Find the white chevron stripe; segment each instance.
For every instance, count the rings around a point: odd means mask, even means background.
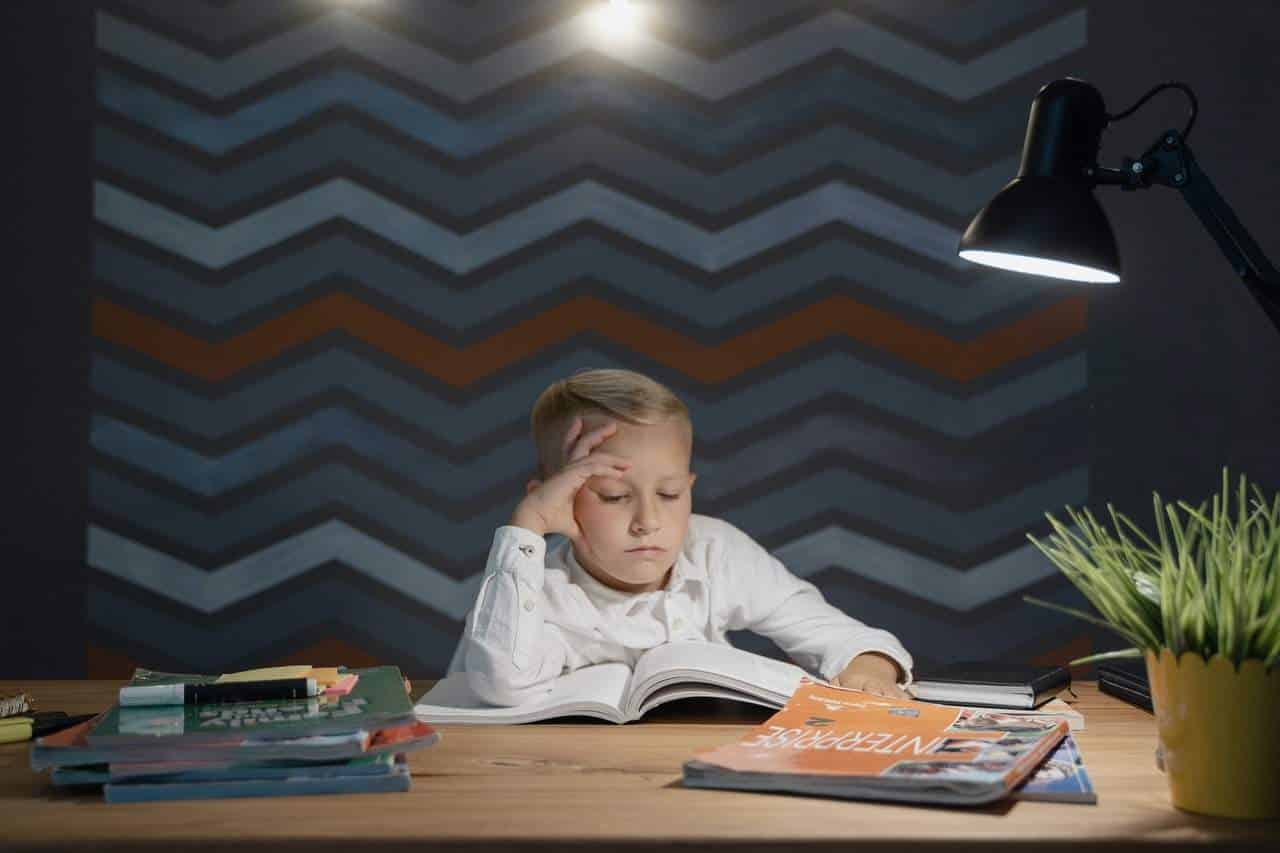
[[[93,568],[204,613],[214,613],[329,562],[338,561],[425,606],[462,621],[478,594],[481,571],[459,582],[340,521],[329,521],[215,570],[206,571],[92,524],[88,532],[88,562]],[[1058,570],[1030,544],[963,572],[842,528],[828,527],[778,548],[774,553],[794,573],[803,578],[834,566],[954,611],[966,612],[1051,576]]]
[[[842,222],[958,269],[970,266],[956,255],[959,232],[862,190],[842,184],[823,185],[718,232],[708,231],[615,190],[587,180],[464,235],[454,233],[344,177],[324,183],[221,227],[209,227],[101,181],[95,183],[95,217],[101,222],[210,268],[221,268],[325,222],[345,218],[458,274],[466,273],[582,221],[594,221],[701,268],[716,272],[829,223]]]
[[[350,10],[340,9],[310,24],[253,46],[227,59],[213,59],[104,12],[98,12],[98,47],[214,98],[225,98],[335,49],[346,49],[459,102],[472,101],[587,51],[599,52],[705,99],[723,99],[829,52],[842,52],[906,78],[913,83],[959,101],[967,101],[1085,46],[1087,34],[1087,11],[1081,8],[970,61],[958,62],[837,9],[715,61],[708,61],[650,35],[643,26],[621,38],[604,38],[591,9],[472,63],[459,63],[371,24]]]
[[[833,526],[813,533],[778,548],[774,553],[795,574],[806,577],[834,566],[954,611],[967,612],[1052,575],[1059,570],[1030,543],[961,573],[937,562],[843,528]]]
[[[92,524],[88,532],[88,563],[94,568],[205,613],[214,613],[326,563],[336,560],[420,603],[461,621],[478,595],[481,573],[459,582],[340,521],[329,521],[213,571],[205,571]]]

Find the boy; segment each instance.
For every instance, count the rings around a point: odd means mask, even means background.
[[[837,684],[895,698],[911,698],[896,682],[910,683],[912,658],[891,633],[866,626],[828,604],[814,585],[798,578],[749,536],[726,521],[691,513],[692,426],[687,408],[668,388],[640,374],[624,370],[586,370],[551,385],[537,400],[530,416],[539,469],[507,524],[496,530],[475,606],[471,609],[449,671],[463,670],[479,698],[497,705],[516,705],[546,690],[551,679],[582,666],[609,661],[633,663],[647,649],[668,641],[693,640],[727,644],[726,630],[749,629],[770,638],[800,665]],[[544,535],[561,533],[566,539],[547,553]]]

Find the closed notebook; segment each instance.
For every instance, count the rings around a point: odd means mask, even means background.
[[[411,777],[406,760],[401,756],[396,758],[390,772],[373,775],[366,774],[321,776],[300,774],[274,779],[145,783],[139,782],[109,783],[103,786],[104,800],[109,803],[127,803],[257,797],[368,793],[408,792],[411,788]]]
[[[959,662],[931,669],[916,670],[913,683],[907,688],[918,699],[934,703],[1009,708],[1036,708],[1070,686],[1070,672],[1062,666],[1042,666],[1014,664]]]
[[[1117,659],[1101,662],[1097,665],[1098,685],[1100,691],[1121,700],[1150,712],[1154,711],[1147,675],[1145,661],[1138,659]]]

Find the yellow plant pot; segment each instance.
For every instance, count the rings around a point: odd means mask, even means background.
[[[1144,652],[1172,804],[1187,811],[1233,818],[1280,818],[1280,666],[1268,673],[1260,660],[1246,660],[1238,670],[1223,655],[1215,655],[1207,662],[1196,652],[1184,652],[1178,659],[1166,647],[1157,658],[1150,650]]]

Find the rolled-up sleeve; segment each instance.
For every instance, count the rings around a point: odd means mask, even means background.
[[[543,592],[546,548],[545,538],[532,531],[513,525],[503,525],[496,530],[475,604],[467,617],[458,658],[472,688],[481,699],[496,705],[516,705],[549,688],[551,680],[560,675],[567,659],[566,641],[559,628],[545,620],[546,602]]]
[[[895,661],[901,671],[899,681],[903,685],[911,683],[913,659],[894,635],[888,631],[866,625],[827,602],[815,585],[796,576],[780,561],[744,532],[727,524],[723,558],[730,583],[728,628],[752,630],[770,639],[798,664],[828,680],[834,679],[855,656],[867,652],[878,652]]]

